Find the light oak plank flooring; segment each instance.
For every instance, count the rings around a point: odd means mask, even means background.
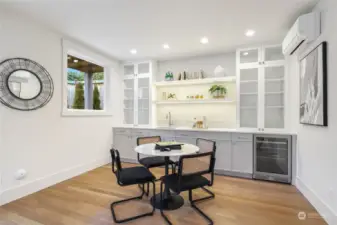
[[[115,177],[111,171],[111,167],[107,165],[38,192],[0,207],[0,225],[109,225],[114,224],[110,213],[110,202],[138,195],[140,190],[135,186],[127,187],[121,187],[117,185]],[[215,224],[224,225],[325,225],[324,220],[320,218],[316,211],[295,187],[288,185],[234,178],[222,176],[216,176],[214,185],[211,189],[217,194],[215,199],[197,203],[213,220]],[[181,194],[185,199],[185,207],[166,213],[174,224],[196,225],[208,223],[190,207],[186,193]],[[135,215],[150,209],[148,200],[146,197],[141,201],[128,202],[116,208],[119,218]],[[166,225],[158,210],[154,216],[140,219],[126,224],[149,225]],[[299,220],[297,214],[301,211],[307,212],[308,217],[305,221]],[[151,170],[158,178],[163,174],[164,170],[160,168]],[[205,195],[202,191],[195,191],[195,197],[201,197]],[[159,182],[157,182],[157,193],[159,189]],[[123,164],[127,167],[135,165]]]

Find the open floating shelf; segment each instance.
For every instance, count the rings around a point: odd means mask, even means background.
[[[204,99],[202,100],[171,100],[159,101],[155,101],[154,103],[159,105],[172,104],[227,104],[234,103],[237,101],[228,100],[224,100],[208,99]]]
[[[168,81],[156,82],[154,85],[158,87],[171,86],[182,86],[193,85],[208,84],[217,83],[234,82],[236,81],[236,77],[234,76],[229,76],[227,77],[210,78],[198,79],[184,80]]]

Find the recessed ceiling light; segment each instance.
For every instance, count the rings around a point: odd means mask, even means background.
[[[74,63],[78,63],[78,60],[76,59],[73,60]]]
[[[205,44],[209,43],[209,41],[207,37],[202,37],[200,41],[200,43]]]
[[[248,52],[244,52],[243,55],[246,56],[250,54]]]
[[[130,52],[132,54],[137,54],[137,50],[135,49],[131,49]]]
[[[255,35],[255,30],[254,30],[248,29],[250,30],[247,30],[245,34],[247,37],[251,37]]]
[[[163,48],[165,49],[169,49],[171,47],[167,44],[163,44]]]

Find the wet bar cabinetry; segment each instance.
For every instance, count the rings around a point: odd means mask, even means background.
[[[232,130],[191,130],[152,128],[113,128],[113,146],[120,151],[122,161],[137,163],[137,155],[134,150],[137,138],[143,136],[161,136],[163,141],[170,141],[174,140],[179,142],[195,144],[197,138],[202,138],[216,141],[216,161],[215,170],[217,174],[246,178],[267,179],[260,174],[264,175],[264,172],[276,173],[285,178],[281,180],[276,178],[273,180],[286,182],[285,177],[291,174],[291,167],[288,167],[288,163],[291,163],[290,150],[292,134],[265,134]],[[266,178],[271,177],[270,174]]]

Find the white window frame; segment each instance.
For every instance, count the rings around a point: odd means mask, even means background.
[[[111,89],[110,76],[112,75],[113,67],[114,63],[110,60],[96,53],[81,45],[72,42],[68,40],[62,39],[63,57],[63,65],[62,63],[63,71],[63,75],[62,84],[63,88],[62,107],[62,116],[112,116],[112,108],[110,104],[110,94]],[[68,78],[67,74],[68,66],[68,54],[103,67],[104,69],[104,85],[105,89],[104,94],[104,110],[79,109],[67,109],[67,103],[68,93],[67,86]]]

